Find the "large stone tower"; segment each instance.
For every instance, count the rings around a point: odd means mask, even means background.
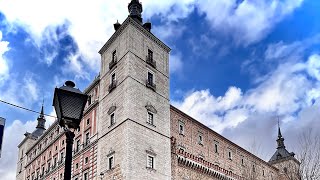
[[[151,33],[151,22],[143,23],[141,15],[142,11],[142,4],[137,0],[132,0],[128,6],[130,16],[121,24],[118,23],[114,24],[115,32],[100,50],[101,59],[99,109],[100,113],[99,117],[98,138],[98,171],[103,179],[158,180],[171,179],[170,124],[169,81],[169,56],[170,48]]]

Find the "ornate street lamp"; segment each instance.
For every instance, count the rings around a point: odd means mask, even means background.
[[[71,174],[72,152],[72,148],[74,135],[74,131],[79,128],[80,123],[82,118],[85,105],[87,101],[88,96],[84,94],[78,89],[74,88],[75,87],[75,83],[71,81],[66,81],[64,85],[59,88],[55,88],[54,94],[53,105],[55,109],[58,119],[59,125],[65,129],[66,141],[66,150],[65,165],[64,180],[71,180]]]

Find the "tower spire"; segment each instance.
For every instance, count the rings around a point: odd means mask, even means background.
[[[285,148],[284,142],[284,138],[282,136],[280,126],[280,121],[278,116],[278,137],[277,142],[278,146],[277,149],[281,148]]]
[[[282,136],[280,126],[280,121],[278,116],[278,138],[281,138]]]
[[[45,123],[46,121],[44,115],[44,108],[42,103],[41,111],[39,117],[37,119],[38,123],[36,127],[38,130],[38,128],[43,129],[45,129]]]

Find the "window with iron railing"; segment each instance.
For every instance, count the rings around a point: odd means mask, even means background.
[[[115,50],[112,54],[112,59],[110,63],[109,64],[109,69],[112,69],[117,63],[117,57],[116,52]]]
[[[111,81],[108,89],[109,90],[109,94],[113,89],[115,89],[117,85],[116,76],[114,72],[111,77]]]
[[[156,68],[156,63],[153,58],[153,50],[152,52],[149,48],[148,51],[148,55],[146,57],[146,62],[153,67]]]
[[[156,89],[156,84],[155,86],[154,81],[153,74],[149,72],[148,71],[148,76],[146,81],[146,85],[149,89],[150,88],[155,91]]]

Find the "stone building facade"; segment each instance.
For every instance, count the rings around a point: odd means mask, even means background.
[[[177,179],[175,180],[222,179],[230,180],[237,179],[254,179],[271,180],[284,179],[287,177],[280,175],[289,172],[283,169],[289,159],[297,168],[300,164],[292,155],[285,150],[282,135],[279,142],[284,146],[279,146],[274,159],[273,157],[268,163],[252,154],[184,113],[178,109],[170,105],[169,96],[169,56],[170,48],[151,33],[151,22],[143,23],[141,16],[142,6],[138,0],[132,0],[128,6],[130,16],[121,24],[114,24],[115,32],[100,50],[101,60],[100,74],[93,81],[84,92],[90,97],[86,106],[80,128],[76,132],[74,140],[72,170],[72,179],[79,180],[97,179],[160,180]],[[17,164],[17,179],[24,180],[44,179],[55,180],[63,179],[65,150],[65,141],[64,130],[59,127],[57,121],[45,130],[45,117],[42,109],[35,132],[26,133],[24,139],[19,145],[19,156]]]

